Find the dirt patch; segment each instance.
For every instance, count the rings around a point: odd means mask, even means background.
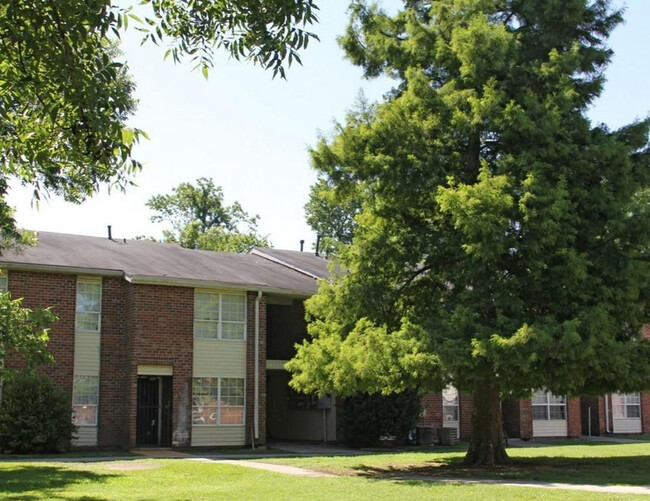
[[[146,463],[134,461],[124,461],[122,462],[115,462],[107,466],[107,469],[115,471],[124,471],[145,470],[159,469],[162,465],[149,462]]]

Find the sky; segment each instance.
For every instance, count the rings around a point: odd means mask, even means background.
[[[16,219],[20,227],[41,231],[49,231],[106,237],[108,224],[116,238],[132,238],[139,235],[161,237],[165,224],[150,222],[151,212],[144,203],[153,195],[167,193],[181,182],[192,182],[201,177],[210,177],[223,188],[226,204],[238,201],[248,213],[260,215],[259,232],[268,236],[274,247],[298,250],[301,238],[306,241],[306,250],[312,246],[315,236],[305,221],[304,206],[317,173],[310,167],[309,150],[322,135],[330,134],[336,121],[342,122],[361,92],[371,101],[378,100],[392,86],[389,79],[364,80],[360,70],[345,60],[335,38],[344,32],[347,20],[346,10],[349,0],[320,0],[319,24],[312,27],[322,42],[311,44],[302,55],[303,66],[293,65],[287,73],[287,81],[272,78],[271,73],[247,63],[219,57],[207,80],[189,64],[175,65],[169,60],[163,61],[164,49],[151,44],[140,46],[138,33],[132,28],[123,36],[123,49],[136,85],[137,110],[129,125],[145,130],[150,137],[136,148],[135,157],[145,166],[125,193],[103,191],[79,206],[54,198],[34,206],[31,199],[31,190],[13,183],[8,202],[16,208]],[[616,52],[606,73],[607,81],[604,92],[588,112],[593,123],[604,123],[613,129],[650,114],[650,0],[626,0],[613,3],[626,8],[626,22],[613,32],[608,45]]]

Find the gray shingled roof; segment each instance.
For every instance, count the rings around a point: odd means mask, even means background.
[[[315,278],[325,278],[329,276],[328,269],[328,261],[321,256],[317,256],[310,252],[305,252],[264,248],[259,248],[255,247],[250,253],[260,256],[288,267],[302,272]]]
[[[38,244],[33,247],[27,247],[20,252],[4,251],[0,257],[0,267],[69,272],[86,272],[90,274],[123,274],[128,281],[141,282],[232,287],[249,290],[262,290],[266,292],[283,292],[308,296],[316,292],[317,284],[313,277],[254,254],[238,254],[184,249],[178,245],[136,240],[111,240],[104,238],[46,232],[38,232]]]

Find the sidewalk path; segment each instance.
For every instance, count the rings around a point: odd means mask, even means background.
[[[311,470],[284,465],[265,463],[247,460],[216,460],[205,458],[188,458],[193,461],[204,462],[211,462],[221,464],[226,464],[267,471],[295,476],[312,477],[335,477],[335,475],[328,474]]]
[[[574,484],[545,482],[529,481],[508,481],[502,480],[454,478],[450,477],[412,476],[401,476],[397,477],[390,477],[398,480],[421,481],[447,483],[478,484],[494,485],[501,486],[538,488],[560,490],[569,490],[608,493],[633,494],[641,494],[650,495],[650,486],[630,486],[608,485]]]

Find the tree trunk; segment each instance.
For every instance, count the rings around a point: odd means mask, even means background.
[[[464,460],[465,465],[482,466],[490,466],[507,464],[509,459],[504,446],[501,404],[498,390],[486,382],[480,382],[475,385],[470,445]]]

